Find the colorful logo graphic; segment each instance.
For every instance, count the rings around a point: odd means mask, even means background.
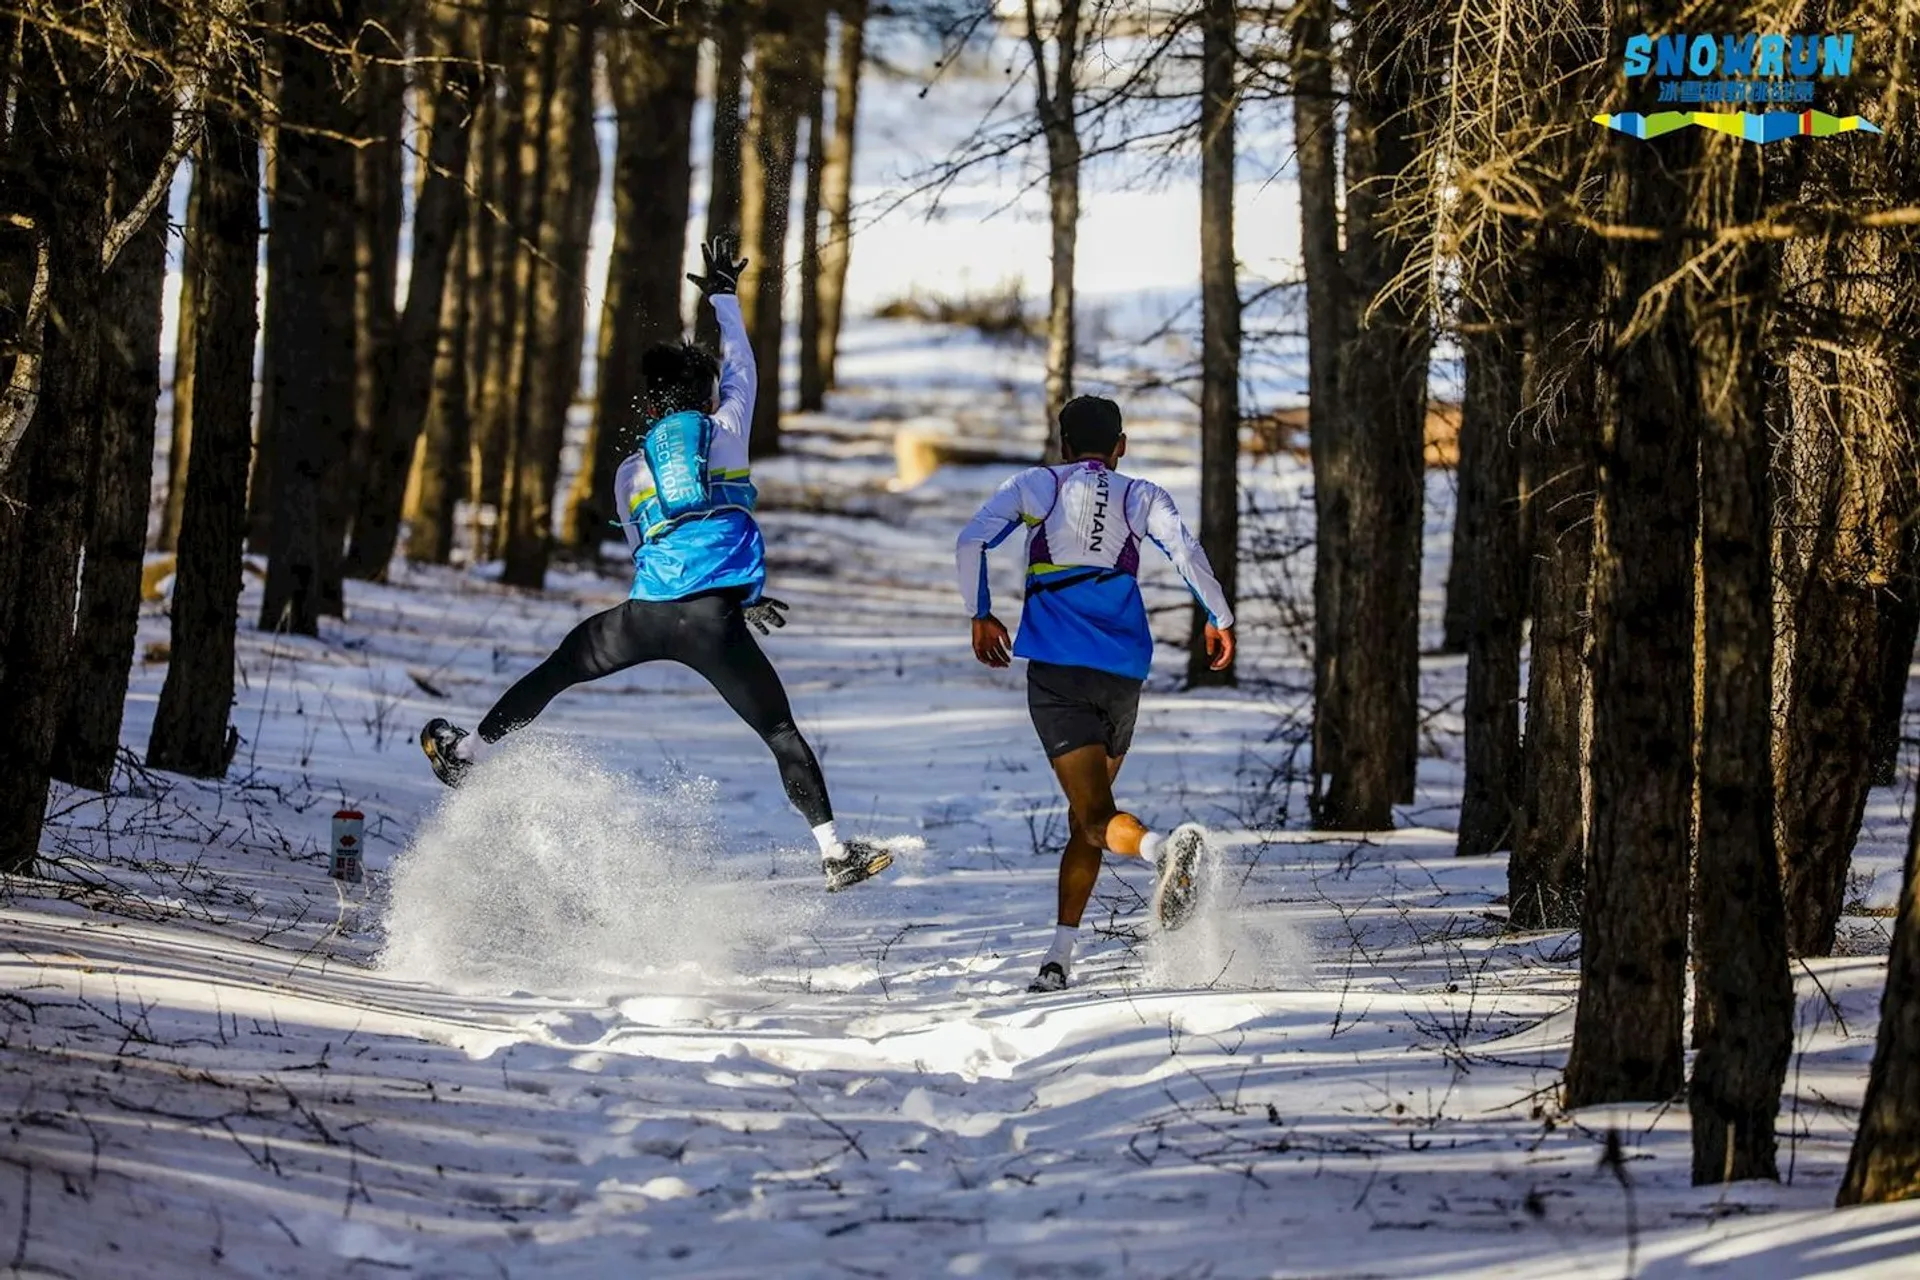
[[[1595,115],[1593,120],[1612,129],[1642,139],[1650,139],[1690,126],[1706,127],[1759,144],[1793,136],[1828,136],[1857,130],[1877,134],[1883,131],[1859,116],[1837,117],[1820,111],[1751,113],[1744,112],[1662,112],[1645,115],[1633,112]]]
[[[1622,68],[1629,80],[1649,77],[1657,82],[1660,103],[1795,105],[1796,110],[1665,110],[1649,113],[1630,111],[1594,115],[1594,122],[1637,138],[1650,139],[1694,125],[1760,144],[1796,136],[1822,137],[1857,131],[1879,134],[1881,129],[1857,115],[1836,115],[1813,109],[1816,81],[1848,78],[1853,66],[1854,35],[1649,35],[1642,34],[1627,39]]]

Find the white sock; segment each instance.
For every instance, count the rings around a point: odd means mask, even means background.
[[[812,828],[812,832],[819,846],[822,860],[840,857],[845,853],[845,849],[837,834],[836,823],[832,819]]]
[[[452,753],[456,758],[469,763],[476,763],[485,744],[476,734],[468,734],[456,742]]]
[[[1078,930],[1078,926],[1056,924],[1054,939],[1042,964],[1049,961],[1060,964],[1064,972],[1070,972]]]
[[[1142,837],[1140,845],[1140,858],[1149,865],[1156,865],[1159,852],[1165,841],[1165,837],[1157,833],[1149,832]]]

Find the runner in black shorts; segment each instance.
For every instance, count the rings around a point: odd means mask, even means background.
[[[1007,667],[1014,655],[1028,659],[1028,700],[1035,728],[1069,803],[1070,833],[1061,864],[1055,937],[1030,990],[1059,990],[1068,982],[1077,930],[1106,851],[1159,864],[1152,910],[1162,928],[1177,928],[1189,918],[1198,897],[1195,876],[1205,844],[1204,831],[1189,823],[1163,838],[1115,805],[1111,787],[1131,744],[1143,680],[1150,670],[1153,642],[1136,580],[1143,539],[1166,553],[1209,614],[1206,642],[1215,669],[1226,667],[1234,653],[1233,614],[1201,550],[1163,489],[1113,470],[1125,450],[1120,411],[1111,401],[1085,396],[1066,404],[1059,417],[1067,464],[1021,472],[1001,487],[963,530],[957,544],[958,584],[972,611],[975,657],[990,667]],[[1026,532],[1027,587],[1017,645],[990,610],[985,554],[1023,526]]]
[[[1106,758],[1118,760],[1126,755],[1133,737],[1143,681],[1088,667],[1064,665],[1034,660],[1028,665],[1028,703],[1031,716],[1049,761],[1075,750],[1098,745],[1103,748]]]

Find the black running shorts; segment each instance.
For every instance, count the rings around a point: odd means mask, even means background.
[[[1028,665],[1028,700],[1032,720],[1049,760],[1084,747],[1101,744],[1109,758],[1121,758],[1129,750],[1136,725],[1142,680],[1084,667],[1035,662]]]

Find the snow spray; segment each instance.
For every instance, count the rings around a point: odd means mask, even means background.
[[[1175,931],[1152,930],[1147,943],[1145,973],[1149,986],[1164,989],[1205,987],[1272,988],[1311,979],[1310,948],[1286,920],[1270,916],[1255,925],[1237,908],[1242,878],[1227,861],[1217,840],[1210,837],[1199,862],[1200,897],[1189,923]]]
[[[335,879],[357,884],[363,881],[363,857],[364,815],[357,810],[344,809],[334,812],[332,820],[332,850],[328,875]]]
[[[805,934],[822,909],[817,857],[810,848],[774,854],[774,866],[794,873],[800,884],[768,881],[768,849],[730,849],[720,829],[717,784],[700,777],[647,782],[617,773],[567,741],[526,731],[488,752],[420,828],[411,845],[396,857],[391,871],[382,965],[407,977],[465,990],[519,990],[592,997],[697,990],[733,980],[741,963],[761,960],[783,942]]]

